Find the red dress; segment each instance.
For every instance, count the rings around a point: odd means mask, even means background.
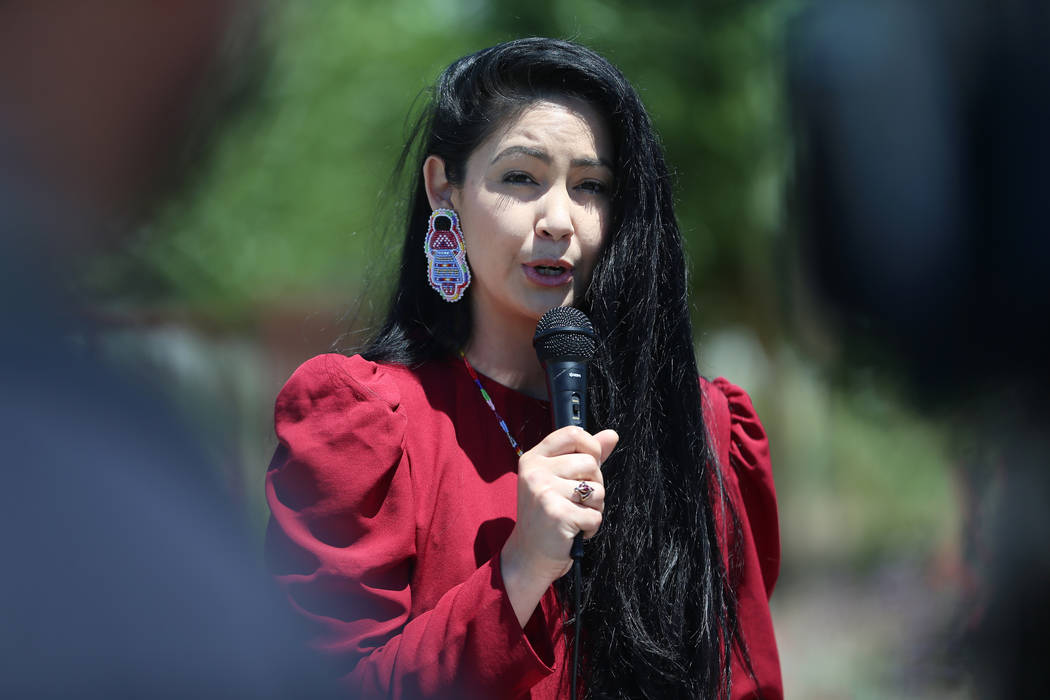
[[[311,625],[315,648],[331,659],[354,697],[567,698],[569,685],[561,611],[550,588],[523,631],[506,596],[500,573],[499,553],[515,522],[517,457],[460,360],[427,363],[419,369],[374,364],[361,358],[330,354],[313,358],[295,372],[276,399],[275,426],[280,443],[267,476],[267,496],[272,515],[267,532],[267,561],[293,606]],[[724,469],[727,488],[736,505],[742,528],[743,574],[737,591],[740,621],[763,698],[782,698],[780,673],[768,602],[779,568],[779,539],[774,490],[766,436],[745,393],[722,379],[702,383],[707,421]],[[483,378],[488,393],[523,449],[528,450],[550,432],[549,404]],[[751,697],[757,686],[733,656],[733,698]]]

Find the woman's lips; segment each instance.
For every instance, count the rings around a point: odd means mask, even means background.
[[[531,281],[541,286],[552,287],[562,286],[571,282],[573,277],[573,266],[569,263],[557,260],[539,260],[526,263],[522,265],[526,277]]]

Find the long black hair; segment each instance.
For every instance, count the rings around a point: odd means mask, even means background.
[[[730,529],[736,526],[704,422],[689,314],[683,241],[673,210],[671,178],[657,138],[641,101],[622,73],[597,53],[574,43],[533,37],[508,42],[459,59],[443,71],[402,155],[399,170],[410,164],[417,174],[408,208],[400,277],[385,324],[363,353],[370,360],[413,365],[448,355],[466,345],[471,333],[470,303],[446,304],[428,286],[423,250],[430,209],[421,173],[423,160],[432,154],[443,158],[449,182],[461,184],[468,156],[498,125],[540,98],[566,96],[583,99],[604,116],[615,145],[615,179],[607,241],[580,306],[589,315],[601,340],[592,368],[590,425],[617,429],[621,442],[603,467],[608,494],[602,527],[587,547],[584,565],[584,685],[592,697],[728,698],[731,681],[730,658],[734,645],[747,657],[738,623],[732,571],[723,564],[715,517],[716,509],[725,509]],[[563,602],[571,599],[559,581]]]

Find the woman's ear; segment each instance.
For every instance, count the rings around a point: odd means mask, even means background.
[[[424,183],[430,206],[432,210],[440,208],[454,208],[452,198],[454,187],[447,177],[444,160],[440,157],[435,155],[429,155],[423,165],[423,171]]]

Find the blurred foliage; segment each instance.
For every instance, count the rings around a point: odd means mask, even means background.
[[[348,304],[365,292],[361,281],[374,262],[375,238],[383,232],[391,212],[381,209],[381,195],[407,132],[407,117],[415,100],[448,62],[461,55],[515,36],[544,35],[574,39],[595,47],[620,66],[637,87],[653,116],[678,175],[679,213],[691,250],[697,298],[705,316],[771,321],[774,314],[760,305],[772,295],[768,250],[770,237],[778,233],[785,148],[775,37],[788,2],[731,2],[642,4],[589,0],[568,4],[550,0],[528,4],[466,0],[373,3],[315,0],[274,5],[275,47],[271,67],[254,109],[238,117],[209,163],[196,175],[194,187],[170,204],[125,255],[107,261],[95,277],[113,298],[168,305],[233,322],[274,304],[301,306]]]

